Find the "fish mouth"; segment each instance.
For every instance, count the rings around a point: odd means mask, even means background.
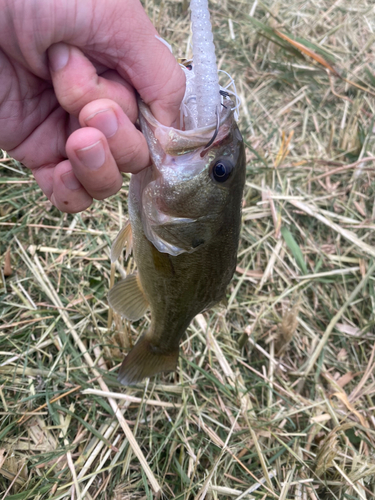
[[[188,130],[182,130],[165,126],[158,122],[152,114],[149,107],[140,99],[138,100],[139,112],[139,117],[142,131],[146,137],[148,143],[157,141],[164,153],[173,156],[178,156],[190,153],[198,148],[204,150],[213,145],[213,137],[215,142],[223,140],[228,134],[234,120],[232,109],[233,103],[229,98],[226,102],[226,106],[222,106],[221,110],[217,110],[217,118],[216,122],[208,126],[196,128]]]

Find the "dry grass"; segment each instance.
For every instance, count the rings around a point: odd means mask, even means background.
[[[0,488],[0,499],[150,499],[160,489],[167,498],[192,500],[213,499],[370,499],[375,497],[375,275],[374,64],[375,13],[372,1],[327,0],[286,2],[221,0],[211,3],[219,65],[234,76],[242,99],[241,127],[248,147],[248,174],[244,199],[243,224],[237,272],[228,291],[229,310],[198,315],[185,336],[178,372],[171,376],[159,376],[131,390],[117,386],[116,373],[124,351],[148,325],[149,317],[132,326],[110,318],[106,297],[111,275],[108,249],[126,214],[127,179],[120,194],[77,216],[61,214],[44,199],[26,168],[6,158],[1,162],[0,262],[2,271],[0,343]],[[146,0],[148,12],[161,34],[173,45],[176,56],[184,56],[189,34],[187,2]],[[370,90],[365,92],[326,71],[325,66],[277,35],[270,28],[279,30],[318,53],[345,78]]]

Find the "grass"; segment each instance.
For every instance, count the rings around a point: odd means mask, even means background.
[[[0,499],[149,499],[161,496],[183,500],[222,499],[292,500],[370,499],[375,497],[375,253],[374,48],[375,17],[372,2],[362,0],[277,2],[223,0],[210,3],[219,65],[234,77],[242,100],[240,124],[247,146],[248,170],[243,209],[243,223],[237,270],[228,292],[228,310],[204,313],[193,320],[182,345],[177,373],[158,377],[131,389],[117,386],[116,374],[125,350],[149,324],[149,317],[131,326],[111,316],[106,298],[111,278],[109,248],[125,219],[128,176],[119,194],[75,216],[60,213],[44,198],[28,170],[4,155],[0,165],[0,262],[1,266],[0,353]],[[189,33],[187,2],[146,0],[146,9],[161,35],[172,44],[176,57],[185,57]],[[275,29],[309,48],[312,54],[303,53],[298,46],[276,34]],[[319,53],[341,76],[331,74],[315,55]]]

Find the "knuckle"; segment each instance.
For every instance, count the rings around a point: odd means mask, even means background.
[[[96,98],[95,94],[96,94],[95,90],[92,85],[88,84],[84,84],[86,86],[74,85],[67,89],[66,88],[66,92],[61,92],[58,96],[59,101],[61,105],[65,110],[74,115],[78,117],[80,112],[84,106]]]
[[[143,154],[143,149],[142,144],[140,140],[136,140],[126,146],[126,150],[122,151],[120,155],[116,156],[116,162],[121,169],[128,169],[132,165],[139,163],[140,158]]]
[[[122,178],[119,174],[115,179],[108,179],[103,181],[92,189],[92,193],[93,197],[97,200],[102,200],[108,197],[117,193],[120,189],[122,185]]]

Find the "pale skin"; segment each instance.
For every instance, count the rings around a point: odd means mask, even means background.
[[[157,32],[137,0],[0,0],[0,147],[32,170],[36,180],[45,194],[57,208],[65,212],[74,213],[82,211],[89,207],[94,199],[104,199],[116,193],[122,185],[121,172],[136,173],[150,164],[149,154],[145,138],[134,125],[137,115],[136,91],[148,105],[158,120],[167,126],[175,124],[179,114],[179,108],[185,89],[185,77],[174,57],[165,45],[156,38]]]

